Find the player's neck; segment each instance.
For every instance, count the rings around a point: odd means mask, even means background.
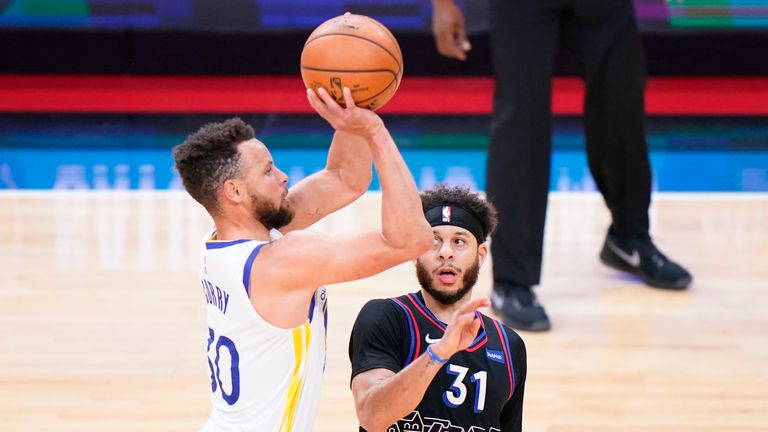
[[[448,323],[454,311],[458,309],[467,302],[471,300],[471,290],[462,298],[453,304],[449,305],[441,303],[436,300],[423,289],[421,291],[426,306],[438,319],[444,323]]]
[[[266,241],[270,240],[269,229],[253,218],[229,218],[222,216],[220,217],[214,217],[214,221],[216,228],[216,239],[223,241],[245,239],[249,239]]]

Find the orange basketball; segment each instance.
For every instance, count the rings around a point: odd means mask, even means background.
[[[301,75],[306,87],[314,89],[324,87],[340,105],[345,106],[342,90],[344,86],[349,87],[356,105],[360,107],[375,110],[387,103],[399,87],[403,71],[402,54],[395,38],[387,28],[377,21],[366,16],[347,13],[324,22],[311,33],[304,46],[301,56]]]

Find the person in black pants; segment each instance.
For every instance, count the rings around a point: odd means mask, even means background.
[[[654,245],[649,235],[648,207],[650,202],[651,174],[645,137],[644,110],[645,68],[643,51],[631,0],[490,0],[490,40],[496,80],[487,167],[487,194],[499,211],[499,226],[492,238],[494,285],[491,298],[493,310],[511,327],[531,331],[544,331],[550,328],[549,318],[532,291],[532,286],[539,285],[551,155],[551,80],[558,43],[562,42],[578,57],[586,89],[585,104],[585,129],[589,167],[613,219],[600,255],[601,262],[614,268],[638,275],[647,285],[667,289],[685,289],[693,278],[683,267],[664,256]],[[469,49],[462,12],[452,0],[433,0],[433,29],[438,50],[442,55],[464,60]]]

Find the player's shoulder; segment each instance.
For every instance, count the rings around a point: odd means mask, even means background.
[[[223,240],[209,238],[203,242],[202,247],[209,253],[213,253],[226,256],[236,256],[253,253],[254,249],[261,249],[261,247],[265,242],[252,239],[245,239]]]
[[[397,332],[404,327],[404,320],[394,304],[388,299],[373,299],[366,302],[360,310],[355,320],[353,328],[353,333],[363,333],[367,334],[372,332],[379,333],[386,333]]]
[[[402,306],[402,302],[398,302],[396,298],[378,298],[367,301],[361,309],[358,315],[357,321],[369,325],[380,327],[385,326],[395,326],[399,327],[407,322],[406,312]]]
[[[513,351],[517,348],[525,349],[525,344],[522,338],[515,330],[510,327],[506,325],[501,321],[481,312],[479,313],[485,318],[486,322],[492,322],[496,324],[498,328],[502,329],[510,345],[510,349]]]
[[[265,264],[265,262],[275,263],[273,262],[294,263],[304,258],[315,255],[312,251],[316,250],[316,245],[317,239],[321,237],[320,234],[302,230],[291,231],[284,234],[273,229],[270,233],[270,239],[261,241],[263,245],[259,258],[255,263],[260,266],[267,265],[267,268],[273,264]]]
[[[278,247],[295,243],[299,243],[311,241],[315,241],[318,239],[324,238],[324,236],[319,233],[307,230],[294,230],[283,233],[283,232],[275,230],[270,230],[270,243]]]
[[[361,310],[361,314],[363,313],[379,315],[391,315],[397,312],[397,306],[393,299],[389,298],[375,298],[377,299],[372,299],[366,302]]]
[[[284,233],[276,230],[270,230],[270,239],[267,243],[269,247],[264,249],[269,251],[269,255],[284,256],[298,256],[307,255],[309,256],[316,255],[317,248],[323,244],[328,242],[328,237],[320,233],[307,230],[295,230]]]

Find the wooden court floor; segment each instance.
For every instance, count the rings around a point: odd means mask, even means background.
[[[609,219],[599,196],[590,194],[551,195],[543,280],[538,292],[551,317],[554,329],[546,334],[522,333],[528,348],[528,375],[523,428],[528,431],[768,431],[768,195],[656,195],[652,209],[653,233],[662,251],[688,265],[696,281],[688,292],[666,292],[645,287],[602,266],[596,258]],[[196,278],[198,240],[210,224],[200,208],[183,193],[2,193],[0,202],[0,431],[195,431],[201,426],[209,411],[204,304]],[[324,392],[315,431],[356,431],[355,413],[349,389],[348,334],[359,307],[369,298],[396,295],[417,289],[412,265],[405,264],[367,280],[330,287],[329,347]],[[379,195],[372,194],[316,226],[317,230],[330,233],[376,227]],[[490,289],[490,265],[485,264],[475,293],[486,296]]]

